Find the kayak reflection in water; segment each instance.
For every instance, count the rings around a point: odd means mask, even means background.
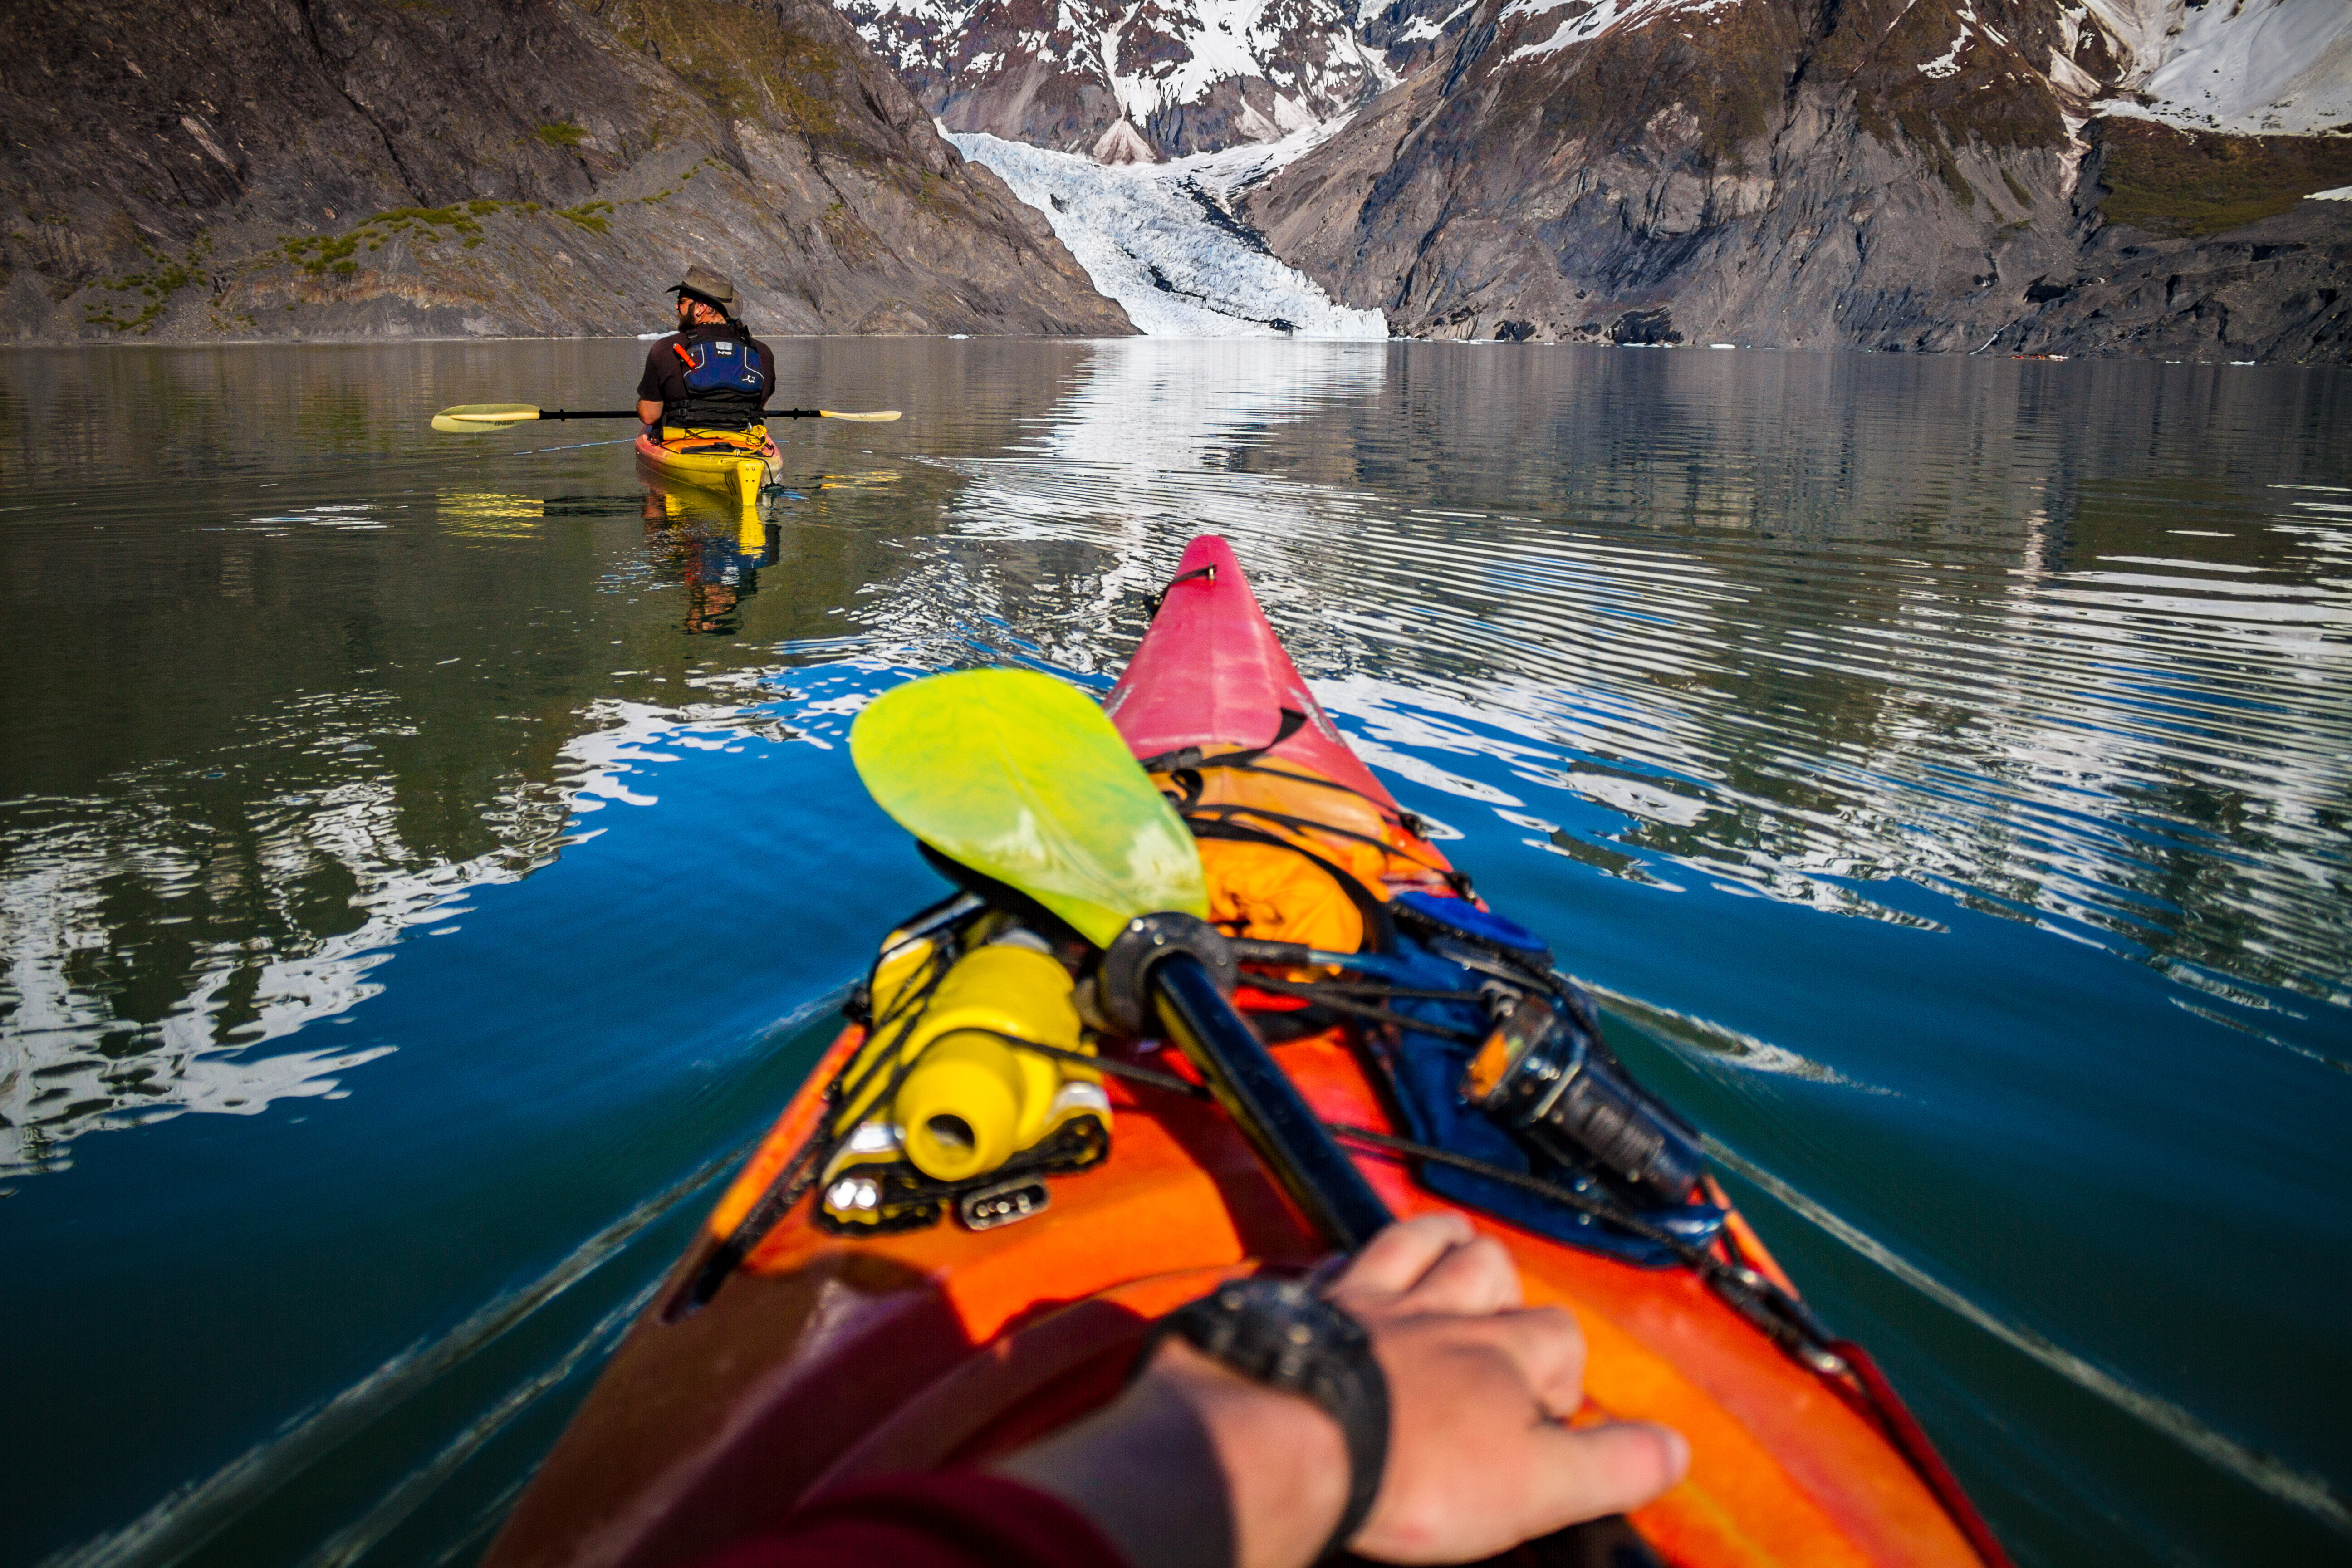
[[[774,390],[775,356],[732,314],[735,296],[730,278],[697,265],[668,290],[677,296],[677,331],[651,343],[637,393],[636,411],[647,437],[661,447],[727,443],[775,460],[778,453],[764,426],[764,409]]]
[[[1118,1400],[981,1470],[899,1476],[842,1487],[770,1532],[707,1560],[703,1568],[1303,1568],[1343,1546],[1365,1558],[1404,1564],[1476,1562],[1578,1522],[1620,1514],[1665,1493],[1688,1468],[1688,1443],[1670,1427],[1631,1421],[1573,1428],[1559,1423],[1581,1405],[1585,1345],[1573,1316],[1557,1308],[1527,1309],[1510,1254],[1457,1214],[1442,1212],[1391,1226],[1318,1298],[1306,1287],[1229,1286],[1181,1314],[1228,1321],[1175,1324]],[[1307,1367],[1289,1381],[1247,1371],[1263,1334]],[[1656,1562],[1628,1531],[1622,1543],[1640,1554],[1610,1561]]]
[[[750,513],[734,525],[723,525],[714,517],[697,517],[679,497],[649,486],[646,490],[643,516],[657,580],[682,582],[688,593],[684,628],[689,635],[732,636],[740,630],[741,601],[758,591],[758,571],[778,563],[781,544],[781,527]]]

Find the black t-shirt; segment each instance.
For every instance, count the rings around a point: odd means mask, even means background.
[[[688,396],[684,378],[688,365],[677,351],[680,345],[739,335],[738,327],[705,322],[682,332],[666,335],[651,344],[637,392],[639,400],[660,400],[664,405],[664,424],[681,424],[681,410]],[[759,356],[759,363],[768,369],[768,394],[772,396],[774,355],[763,341],[745,336]]]

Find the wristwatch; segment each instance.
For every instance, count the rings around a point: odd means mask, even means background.
[[[1347,1505],[1318,1560],[1337,1554],[1367,1518],[1379,1493],[1387,1455],[1390,1423],[1388,1388],[1365,1328],[1348,1312],[1320,1297],[1306,1281],[1260,1277],[1229,1282],[1161,1319],[1146,1347],[1144,1363],[1161,1338],[1172,1334],[1244,1376],[1276,1389],[1306,1396],[1335,1418],[1341,1429],[1351,1467]]]

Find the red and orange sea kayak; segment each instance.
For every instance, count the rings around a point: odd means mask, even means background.
[[[1234,1123],[1212,1102],[1167,1090],[1186,1066],[1151,1043],[1090,1030],[1108,1142],[1034,1181],[1019,1203],[944,1204],[896,1227],[858,1224],[852,1187],[794,1165],[837,1115],[841,1079],[867,1041],[855,1023],[833,1045],[710,1216],[702,1237],[626,1339],[493,1546],[488,1564],[653,1568],[686,1563],[772,1523],[803,1500],[862,1475],[980,1461],[1061,1425],[1117,1392],[1150,1321],[1236,1274],[1313,1267],[1326,1250]],[[1822,1337],[1760,1245],[1711,1182],[1688,1193],[1689,1225],[1610,1226],[1444,1197],[1486,1165],[1417,1141],[1430,1128],[1402,1110],[1393,1056],[1399,1025],[1378,1008],[1316,1012],[1312,989],[1271,975],[1236,994],[1316,1114],[1337,1128],[1374,1191],[1399,1216],[1458,1206],[1515,1257],[1530,1302],[1570,1308],[1590,1342],[1587,1419],[1639,1418],[1678,1427],[1693,1446],[1689,1479],[1629,1521],[1658,1561],[1685,1565],[1997,1564],[2000,1552],[1865,1356]],[[1193,540],[1106,712],[1202,837],[1214,921],[1230,932],[1327,949],[1351,932],[1370,951],[1391,910],[1480,927],[1466,885],[1333,729],[1268,626],[1226,542]]]

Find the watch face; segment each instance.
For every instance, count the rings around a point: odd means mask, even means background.
[[[1359,1323],[1299,1281],[1258,1279],[1229,1283],[1171,1318],[1170,1328],[1209,1355],[1257,1382],[1318,1398],[1316,1384],[1344,1373],[1340,1364],[1368,1355],[1369,1337]]]

